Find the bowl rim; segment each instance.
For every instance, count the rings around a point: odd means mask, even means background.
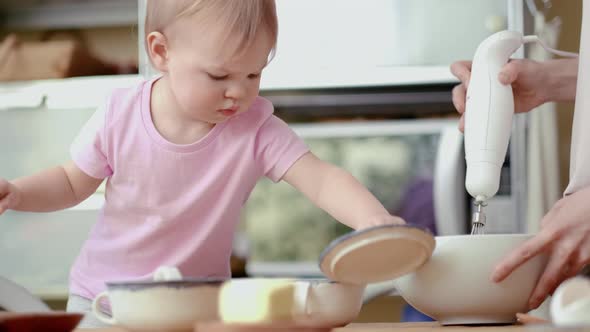
[[[156,281],[152,280],[119,281],[112,281],[106,282],[107,288],[109,290],[136,290],[160,287],[173,288],[186,288],[208,286],[219,286],[230,278],[208,277],[196,277],[194,278],[185,278],[177,280],[160,280]]]
[[[435,236],[435,239],[441,238],[442,239],[451,239],[458,238],[463,239],[467,238],[471,239],[492,238],[529,238],[534,236],[534,233],[495,233],[493,234],[463,234],[443,235],[439,235]]]

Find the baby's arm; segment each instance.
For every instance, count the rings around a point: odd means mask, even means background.
[[[8,183],[9,191],[8,195],[0,195],[0,202],[8,206],[0,206],[0,213],[7,209],[11,209],[20,211],[39,212],[47,212],[59,210],[74,206],[81,202],[95,192],[98,187],[103,180],[91,177],[78,168],[72,161],[66,164],[45,170],[33,175],[16,179],[12,183]],[[5,199],[1,196],[8,196],[13,195],[9,202],[2,202]]]
[[[400,224],[405,222],[400,218],[390,215],[380,202],[357,180],[348,172],[318,158],[309,152],[292,165],[283,178],[287,182],[303,193],[318,206],[324,210],[337,220],[353,228],[358,229],[381,224],[392,223]]]

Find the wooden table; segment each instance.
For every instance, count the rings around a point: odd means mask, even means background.
[[[535,325],[519,325],[497,326],[442,326],[437,323],[361,323],[357,324],[352,324],[346,327],[332,330],[332,332],[424,332],[441,330],[445,332],[538,332],[590,332],[590,326],[581,328],[559,328],[554,326],[541,324]],[[118,328],[108,328],[106,329],[84,330],[76,330],[73,332],[127,332],[126,330]],[[266,330],[261,330],[261,332],[287,332],[287,330],[275,329],[270,329]],[[296,332],[290,330],[288,332]]]
[[[367,324],[352,324],[344,328],[333,330],[340,332],[400,332],[404,331],[413,332],[442,331],[447,332],[525,332],[523,331],[532,332],[590,332],[590,326],[582,328],[560,328],[549,325],[517,325],[495,326],[442,326],[437,323],[371,323]]]

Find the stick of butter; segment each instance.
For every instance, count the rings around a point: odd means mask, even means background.
[[[294,280],[286,279],[254,278],[249,279],[236,279],[225,282],[221,288],[219,298],[219,311],[221,320],[226,323],[241,324],[265,324],[279,322],[292,321],[294,313],[296,312],[296,285]]]

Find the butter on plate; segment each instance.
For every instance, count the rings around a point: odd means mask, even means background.
[[[288,279],[270,279],[261,278],[259,279],[236,279],[225,282],[221,288],[219,296],[219,312],[221,320],[225,323],[234,324],[269,324],[292,321],[295,314],[297,306],[296,299],[296,284],[294,280]]]

